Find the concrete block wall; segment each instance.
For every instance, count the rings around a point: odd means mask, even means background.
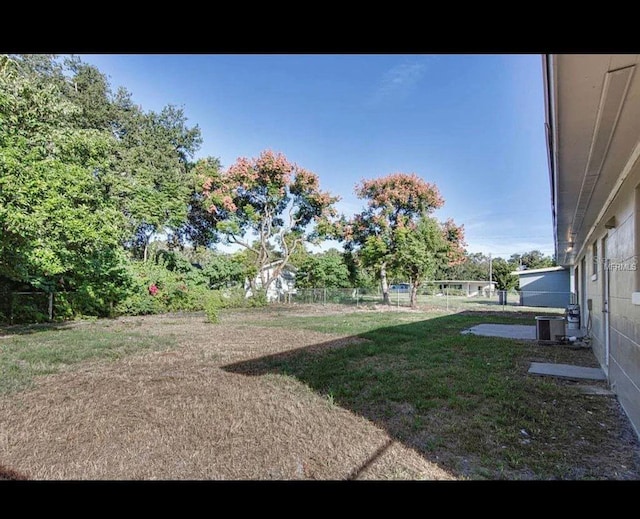
[[[597,225],[576,264],[580,265],[581,257],[586,255],[586,276],[578,278],[586,279],[586,287],[580,287],[592,301],[591,322],[591,335],[594,354],[608,377],[609,382],[640,438],[640,306],[632,302],[633,291],[640,291],[640,266],[637,262],[640,248],[640,227],[637,223],[640,218],[640,173],[637,167],[635,173],[628,177],[601,221]],[[605,344],[605,324],[603,311],[603,296],[605,269],[609,271],[609,354],[607,358]],[[592,280],[593,242],[597,242],[597,276]],[[612,229],[604,226],[611,218],[615,217],[615,225]],[[603,239],[606,235],[606,255],[602,251]],[[582,312],[586,322],[588,315],[586,307]],[[608,262],[602,260],[606,256]]]

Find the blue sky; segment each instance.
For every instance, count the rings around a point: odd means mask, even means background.
[[[553,255],[553,240],[548,169],[544,139],[544,109],[541,56],[537,54],[472,55],[386,54],[92,54],[79,56],[108,76],[113,90],[122,85],[131,92],[134,101],[144,109],[158,111],[168,104],[182,106],[191,125],[199,125],[204,142],[197,157],[215,156],[228,168],[239,157],[255,157],[266,148],[284,154],[289,160],[320,175],[321,188],[343,197],[338,209],[350,215],[364,205],[353,193],[356,182],[396,172],[414,173],[437,185],[446,204],[434,214],[442,220],[450,217],[465,227],[467,250],[506,257],[535,249]]]

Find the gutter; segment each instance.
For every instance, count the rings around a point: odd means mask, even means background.
[[[557,174],[556,151],[554,147],[554,106],[555,98],[553,90],[553,56],[550,54],[542,54],[544,96],[545,112],[545,131],[549,174],[552,220],[555,256],[557,263],[561,264],[562,262],[558,255],[557,202]]]

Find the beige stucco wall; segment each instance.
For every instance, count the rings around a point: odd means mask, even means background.
[[[608,377],[610,384],[640,437],[640,305],[632,304],[632,292],[640,290],[640,266],[636,263],[640,230],[636,224],[639,203],[636,188],[640,183],[640,168],[636,167],[634,172],[627,178],[607,211],[582,249],[575,264],[579,267],[581,258],[586,255],[586,287],[579,287],[592,302],[592,311],[582,308],[586,326],[589,322],[586,318],[590,315],[592,345],[594,353]],[[605,344],[605,324],[603,311],[603,293],[606,265],[602,260],[602,239],[606,235],[606,256],[609,261],[609,354],[607,359]],[[599,255],[597,278],[592,280],[592,243],[597,241]],[[615,215],[615,228],[607,229],[604,223]],[[579,273],[578,280],[585,279]]]

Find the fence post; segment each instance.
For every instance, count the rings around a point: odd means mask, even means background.
[[[323,292],[323,305],[326,305],[326,287],[324,287]]]
[[[49,296],[48,313],[49,321],[52,321],[53,319],[53,297],[54,295],[52,291],[51,293],[50,291]]]
[[[9,310],[10,318],[9,320],[11,325],[13,325],[14,319],[14,310],[13,312],[14,306],[14,298],[13,291],[10,291],[9,300]]]

